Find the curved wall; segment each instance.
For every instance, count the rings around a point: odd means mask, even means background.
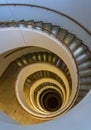
[[[70,0],[63,0],[59,1],[61,0],[55,0],[57,1],[53,0],[48,1],[50,0],[11,0],[13,1],[9,0],[2,0],[0,1],[1,5],[3,3],[25,3],[39,5],[54,9],[55,10],[62,12],[70,16],[75,19],[82,24],[91,31],[91,27],[90,25],[91,21],[90,17],[91,19],[91,15],[90,11],[91,12],[90,10],[91,6],[91,1],[89,0],[84,1],[86,0],[78,0],[74,1]],[[7,8],[6,8],[7,10],[9,9]],[[9,13],[11,14],[10,11]],[[0,19],[2,18],[1,16]]]
[[[91,48],[90,44],[91,38],[90,17],[91,17],[90,10],[90,6],[91,2],[89,1],[88,3],[84,1],[80,0],[73,3],[71,0],[67,1],[63,1],[56,0],[58,1],[53,1],[51,0],[47,2],[43,1],[43,2],[40,0],[36,1],[30,0],[32,1],[27,0],[21,1],[22,0],[17,1],[13,0],[12,2],[9,0],[3,0],[5,1],[1,2],[0,11],[0,21],[9,21],[14,20],[18,21],[22,19],[28,20],[32,19],[36,21],[43,21],[53,23],[55,25],[61,26],[61,27],[66,29],[70,32],[74,34],[86,44],[90,49],[91,51]],[[83,26],[88,30],[89,34],[77,24],[72,21],[72,20],[48,10],[43,9],[38,7],[37,8],[35,7],[24,6],[16,5],[17,6],[11,5],[10,6],[8,5],[2,6],[2,2],[4,4],[23,4],[31,4],[46,7],[60,12],[64,14],[73,19]],[[89,9],[87,10],[84,11],[84,9],[85,6]],[[83,13],[84,12],[84,15]]]

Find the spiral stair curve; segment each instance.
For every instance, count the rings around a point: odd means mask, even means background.
[[[51,23],[47,23],[40,21],[28,20],[30,21],[20,20],[22,21],[2,22],[0,24],[0,28],[4,27],[8,27],[28,28],[32,28],[36,30],[42,31],[54,37],[67,46],[73,56],[78,70],[79,84],[79,90],[77,90],[77,94],[71,105],[69,105],[70,100],[72,92],[73,92],[72,85],[72,78],[70,73],[70,69],[68,67],[62,59],[52,52],[48,50],[36,47],[35,52],[31,51],[32,49],[27,53],[15,59],[9,64],[7,68],[2,75],[1,80],[0,78],[1,89],[0,94],[3,90],[5,94],[7,88],[3,87],[11,84],[16,85],[17,79],[17,77],[21,71],[25,68],[28,68],[29,66],[33,66],[34,67],[30,67],[31,71],[32,71],[30,75],[28,75],[24,82],[23,90],[19,91],[23,94],[18,95],[13,92],[14,99],[18,105],[19,109],[18,111],[17,104],[11,111],[11,115],[4,109],[3,111],[14,119],[18,122],[22,124],[34,124],[46,121],[54,118],[64,113],[68,107],[67,111],[82,100],[89,91],[91,87],[91,53],[88,48],[83,42],[82,40],[78,39],[75,35],[71,33],[67,30],[60,27],[61,26],[52,25]],[[14,102],[12,104],[11,98],[13,97],[8,97],[10,98],[10,103],[9,107],[11,108],[11,106]],[[22,106],[23,106],[27,106],[27,109],[23,110],[22,111]],[[19,113],[23,115],[18,118],[17,119],[17,114],[20,114]],[[3,104],[4,100],[4,99],[0,99]],[[24,116],[25,120],[20,119]],[[31,111],[29,111],[29,106],[31,109]],[[8,90],[12,92],[12,87],[11,90]],[[16,101],[19,99],[19,102]],[[9,103],[6,100],[7,104]],[[23,102],[23,105],[20,103]],[[21,81],[22,83],[22,79],[21,77]],[[16,91],[17,93],[18,87]],[[22,95],[24,95],[23,99]],[[36,68],[33,70],[31,69]],[[63,76],[64,78],[61,77]],[[11,80],[14,79],[13,81]],[[16,98],[17,95],[17,99]]]

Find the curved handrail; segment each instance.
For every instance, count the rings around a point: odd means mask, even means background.
[[[50,8],[38,5],[30,4],[24,4],[12,3],[9,3],[5,4],[0,4],[0,6],[25,6],[32,7],[39,8],[50,11],[65,17],[67,18],[82,28],[85,32],[91,36],[91,32],[85,27],[80,23],[73,18],[69,16],[68,15],[63,13],[56,10],[54,10]]]

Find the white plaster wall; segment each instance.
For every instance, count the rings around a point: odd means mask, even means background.
[[[4,28],[6,29],[1,29],[0,34],[0,38],[2,42],[0,44],[0,54],[1,54],[9,50],[20,47],[29,46],[35,46],[44,48],[50,51],[51,51],[59,56],[66,64],[70,70],[71,76],[75,78],[75,80],[73,80],[74,84],[74,86],[76,85],[77,87],[76,82],[76,77],[75,73],[77,73],[77,72],[73,56],[72,56],[70,51],[68,49],[65,44],[63,44],[60,42],[54,37],[48,34],[48,33],[33,29],[24,28],[18,29],[20,28]],[[7,69],[7,62],[9,62],[9,58],[7,61],[7,58],[5,59],[2,58],[4,57],[0,57],[1,64],[0,65],[0,74],[2,74],[2,73],[5,69],[6,67]],[[12,56],[12,60],[14,60],[13,58]],[[70,60],[71,59],[73,60]]]

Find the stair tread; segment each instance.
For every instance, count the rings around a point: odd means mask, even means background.
[[[68,31],[60,28],[59,32],[58,33],[57,38],[61,39],[62,40],[63,40],[68,32],[66,32]]]
[[[84,53],[80,53],[78,57],[76,57],[76,62],[77,60],[78,64],[80,64],[82,60],[83,62],[84,58],[86,58],[90,57],[91,54],[87,51],[82,52]]]
[[[86,97],[86,93],[87,94],[89,90],[85,90],[81,89],[79,92],[78,97],[82,97],[82,99],[85,95]]]
[[[79,65],[78,64],[79,71],[84,70],[90,68],[91,68],[91,60],[88,60],[84,62]]]
[[[34,24],[40,27],[44,26],[43,25],[43,22],[41,21],[38,21],[34,22]]]
[[[80,85],[80,91],[82,89],[83,90],[87,90],[87,91],[91,89],[91,84],[82,84],[84,85]]]
[[[80,49],[77,53],[77,50],[74,51],[74,54],[77,59],[81,54],[86,53],[86,52],[88,49],[83,43],[83,42],[79,45],[81,45],[80,48]]]
[[[70,46],[69,44],[70,49],[74,52],[73,53],[77,50],[78,50],[79,47],[82,42],[82,41],[76,38],[71,42]],[[75,55],[75,54],[74,53],[74,55]]]
[[[80,83],[91,83],[91,76],[86,76],[88,77],[80,77]]]
[[[55,26],[53,25],[51,29],[51,32],[55,34],[56,35],[57,35],[60,28],[59,26]]]
[[[24,22],[27,24],[34,24],[34,20],[28,20]]]
[[[47,29],[45,30],[50,32],[51,31],[51,27],[52,27],[51,23],[43,23],[43,29]]]
[[[85,56],[78,62],[78,66],[79,65],[83,64],[87,62],[91,62],[91,54],[87,55],[83,55]]]
[[[91,76],[91,68],[87,69],[86,69],[80,72],[79,71],[80,77],[84,77]]]
[[[75,37],[76,36],[70,33],[69,33],[65,36],[64,41],[64,43],[68,45],[72,42]]]

